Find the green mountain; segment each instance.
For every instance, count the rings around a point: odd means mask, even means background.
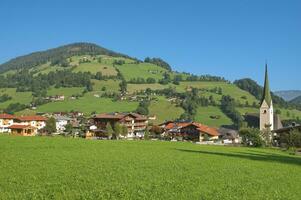
[[[4,72],[8,70],[30,68],[34,67],[50,62],[54,64],[61,64],[68,58],[72,56],[89,55],[106,55],[115,57],[119,57],[130,58],[129,56],[118,53],[104,48],[95,44],[89,43],[75,43],[51,49],[44,51],[36,52],[26,55],[15,58],[5,63],[0,65],[0,72]]]
[[[236,81],[234,84],[221,77],[206,75],[197,75],[172,71],[171,66],[165,61],[159,58],[147,58],[143,61],[104,48],[94,44],[86,43],[76,43],[19,57],[0,65],[0,110],[7,112],[19,114],[29,114],[45,112],[72,111],[82,111],[89,117],[91,113],[110,112],[130,112],[135,111],[155,117],[151,122],[156,124],[166,120],[179,119],[192,119],[211,126],[238,126],[243,124],[243,114],[248,113],[257,113],[262,92],[262,87],[250,79]],[[276,108],[280,111],[282,119],[294,119],[301,116],[301,111],[273,94],[273,98]],[[64,100],[56,99],[56,95],[64,95]]]

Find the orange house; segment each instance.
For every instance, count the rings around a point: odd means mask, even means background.
[[[13,135],[28,136],[34,136],[36,134],[37,130],[35,129],[38,129],[29,125],[12,125],[8,128],[11,130],[11,134]]]

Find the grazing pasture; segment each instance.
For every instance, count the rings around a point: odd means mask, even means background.
[[[26,137],[0,136],[0,199],[238,199],[287,199],[300,199],[301,193],[301,157],[288,155],[287,153],[276,150],[248,148],[199,145],[190,143],[151,141],[104,141],[77,139],[41,137]]]

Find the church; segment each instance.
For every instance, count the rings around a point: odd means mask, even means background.
[[[266,63],[265,70],[265,74],[264,83],[263,94],[260,103],[259,115],[258,113],[248,113],[244,115],[245,120],[247,123],[249,127],[253,127],[258,128],[262,131],[269,129],[271,131],[283,128],[281,121],[280,116],[275,113],[274,110],[271,92],[270,89],[269,79],[268,74],[268,68]]]
[[[274,113],[273,103],[271,94],[270,89],[267,64],[266,63],[265,70],[265,77],[264,84],[263,95],[260,103],[259,126],[260,130],[263,131],[267,129],[269,129],[272,131],[276,129],[282,128],[282,126],[281,121],[279,116],[275,114]]]

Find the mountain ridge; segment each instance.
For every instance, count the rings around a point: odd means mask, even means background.
[[[1,64],[0,65],[0,72],[4,72],[10,70],[25,68],[29,68],[44,64],[48,62],[59,63],[64,61],[64,59],[77,55],[106,55],[116,57],[120,57],[129,58],[134,60],[138,60],[136,59],[124,54],[118,53],[93,43],[83,42],[77,42],[68,44],[53,48],[45,50],[33,52],[25,55],[19,56]]]
[[[287,101],[290,101],[300,96],[301,96],[301,90],[279,90],[281,91],[276,91],[274,92],[276,95],[281,97]]]

